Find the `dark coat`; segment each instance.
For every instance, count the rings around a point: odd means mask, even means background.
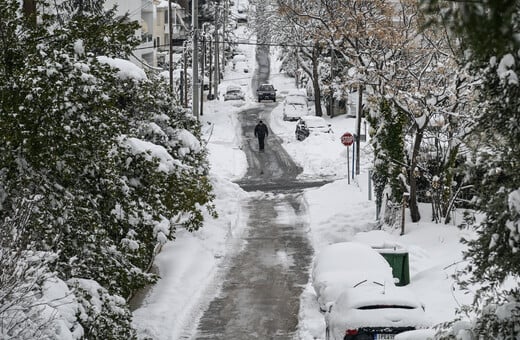
[[[264,123],[260,122],[255,127],[254,133],[256,137],[260,138],[258,139],[264,139],[267,135],[268,137],[268,131],[267,127]]]

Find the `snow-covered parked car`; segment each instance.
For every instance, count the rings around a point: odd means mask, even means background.
[[[248,21],[248,14],[249,10],[247,2],[242,1],[242,2],[236,4],[236,13],[232,13],[238,23],[247,23]]]
[[[287,95],[288,96],[300,96],[306,99],[307,99],[307,97],[306,93],[304,89],[289,89]]]
[[[395,340],[434,340],[437,332],[435,329],[418,329],[420,330],[405,331],[407,332],[400,333],[395,336]],[[468,340],[472,338],[468,336]]]
[[[232,65],[234,65],[234,70],[238,71],[239,72],[249,73],[249,65],[247,61],[238,61]]]
[[[333,244],[327,246],[320,251],[314,259],[312,273],[312,284],[317,296],[318,303],[321,311],[326,311],[329,304],[334,302],[343,291],[365,282],[376,282],[383,285],[394,285],[394,279],[392,275],[392,269],[383,256],[366,244],[353,242],[341,242]]]
[[[226,91],[224,95],[224,99],[225,101],[232,100],[245,100],[245,95],[240,86],[232,85],[231,85],[226,88]]]
[[[235,69],[236,63],[241,62],[247,62],[248,59],[247,58],[244,54],[235,54],[232,59],[233,69]]]
[[[326,120],[321,117],[316,116],[307,116],[303,116],[297,121],[295,133],[297,141],[302,141],[306,138],[312,133],[316,134],[323,133],[332,133],[331,124],[328,124]]]
[[[429,326],[424,307],[409,287],[398,287],[392,284],[378,284],[366,281],[345,290],[340,294],[335,302],[329,305],[325,316],[327,340],[381,340],[394,339],[396,334],[428,327]]]
[[[309,108],[308,103],[306,97],[298,95],[287,95],[284,101],[283,108],[283,119],[287,121],[296,121],[303,116],[309,115]]]

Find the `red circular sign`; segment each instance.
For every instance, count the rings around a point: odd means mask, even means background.
[[[341,136],[341,142],[346,146],[351,146],[354,142],[354,137],[351,133],[347,132]]]

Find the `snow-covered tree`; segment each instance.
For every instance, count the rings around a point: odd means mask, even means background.
[[[340,1],[300,2],[279,0],[281,13],[294,22],[297,29],[303,32],[301,36],[311,37],[321,50],[319,64],[328,66],[319,68],[318,75],[323,93],[333,95],[336,100],[346,99],[350,91],[363,87],[375,117],[383,119],[385,115],[376,114],[384,102],[390,103],[389,108],[394,111],[391,116],[403,116],[407,118],[403,123],[405,156],[402,166],[406,169],[405,176],[398,171],[399,178],[391,178],[392,182],[402,182],[409,196],[409,204],[412,220],[416,221],[420,219],[418,204],[420,189],[425,186],[431,192],[432,187],[439,188],[438,195],[431,195],[429,199],[438,198],[435,211],[444,217],[449,214],[449,207],[455,192],[452,170],[454,162],[459,159],[457,135],[462,131],[458,125],[462,120],[453,118],[463,114],[469,91],[468,79],[457,63],[458,46],[452,43],[441,28],[424,26],[425,18],[420,11],[416,1]],[[375,170],[383,170],[378,179],[387,178],[387,171],[380,167]],[[374,122],[377,126],[386,125],[384,121]],[[378,143],[376,133],[373,140]],[[437,162],[441,166],[431,166]]]
[[[146,74],[136,66],[123,59],[136,43],[133,34],[137,24],[115,20],[113,12],[82,11],[61,16],[52,15],[54,8],[46,7],[36,26],[29,26],[23,18],[18,0],[2,2],[0,30],[4,37],[0,42],[0,90],[2,97],[0,117],[0,217],[2,221],[12,220],[18,213],[17,202],[30,201],[31,205],[20,246],[24,250],[48,254],[54,259],[48,266],[58,279],[65,283],[79,306],[78,321],[88,339],[117,339],[134,337],[126,302],[136,290],[154,282],[156,277],[147,271],[159,246],[174,238],[177,226],[193,231],[203,226],[202,208],[214,215],[205,149],[200,142],[200,125],[189,112],[177,107],[160,79]]]
[[[277,24],[279,33],[273,38],[280,44],[288,46],[284,48],[284,70],[289,74],[299,72],[300,76],[300,82],[306,80],[305,87],[311,89],[315,99],[314,103],[316,115],[323,116],[322,106],[325,95],[330,94],[331,84],[330,62],[331,46],[329,36],[320,34],[328,24],[326,20],[327,14],[319,2],[301,2],[282,0],[277,0],[279,17]]]
[[[24,202],[17,205],[17,212],[11,219],[2,221],[0,225],[1,230],[0,239],[0,339],[51,339],[58,329],[54,322],[59,318],[55,317],[52,312],[56,313],[53,304],[57,302],[61,304],[64,301],[50,301],[45,299],[44,292],[46,283],[56,279],[55,274],[49,269],[56,257],[52,252],[37,251],[25,249],[24,240],[28,231],[25,226],[30,214],[31,202]],[[81,326],[77,330],[81,335]]]
[[[472,201],[477,211],[483,213],[484,219],[478,222],[469,218],[465,222],[476,229],[477,237],[467,242],[468,249],[464,256],[470,263],[458,279],[463,288],[476,287],[477,291],[471,310],[476,316],[470,330],[478,337],[498,339],[515,339],[520,337],[520,290],[518,284],[520,276],[520,180],[520,152],[519,145],[520,135],[519,86],[518,75],[520,71],[519,42],[515,37],[519,29],[520,1],[497,1],[467,2],[452,3],[436,1],[426,2],[430,10],[443,15],[435,17],[454,32],[466,50],[464,61],[475,77],[482,79],[477,88],[478,97],[472,111],[474,121],[467,143],[471,153],[466,160],[466,179],[475,184],[475,195]]]
[[[367,120],[370,124],[371,128],[372,144],[374,151],[374,170],[373,174],[374,190],[376,198],[376,205],[378,213],[385,208],[387,199],[391,202],[398,202],[402,199],[406,181],[402,179],[405,175],[403,169],[405,165],[405,149],[404,151],[406,118],[404,114],[397,109],[392,109],[390,101],[382,101],[378,110],[372,110],[367,116]]]

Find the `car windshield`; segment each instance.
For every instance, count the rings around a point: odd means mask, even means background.
[[[260,90],[264,91],[268,91],[273,89],[273,86],[271,85],[261,85],[260,88]]]
[[[226,91],[228,93],[233,92],[237,92],[241,90],[239,87],[235,86],[231,86],[227,88]]]
[[[322,128],[327,126],[326,122],[324,120],[323,122],[319,121],[312,120],[310,121],[306,121],[306,125],[311,128]]]
[[[238,94],[241,92],[238,90],[230,90],[226,92],[229,94]]]

